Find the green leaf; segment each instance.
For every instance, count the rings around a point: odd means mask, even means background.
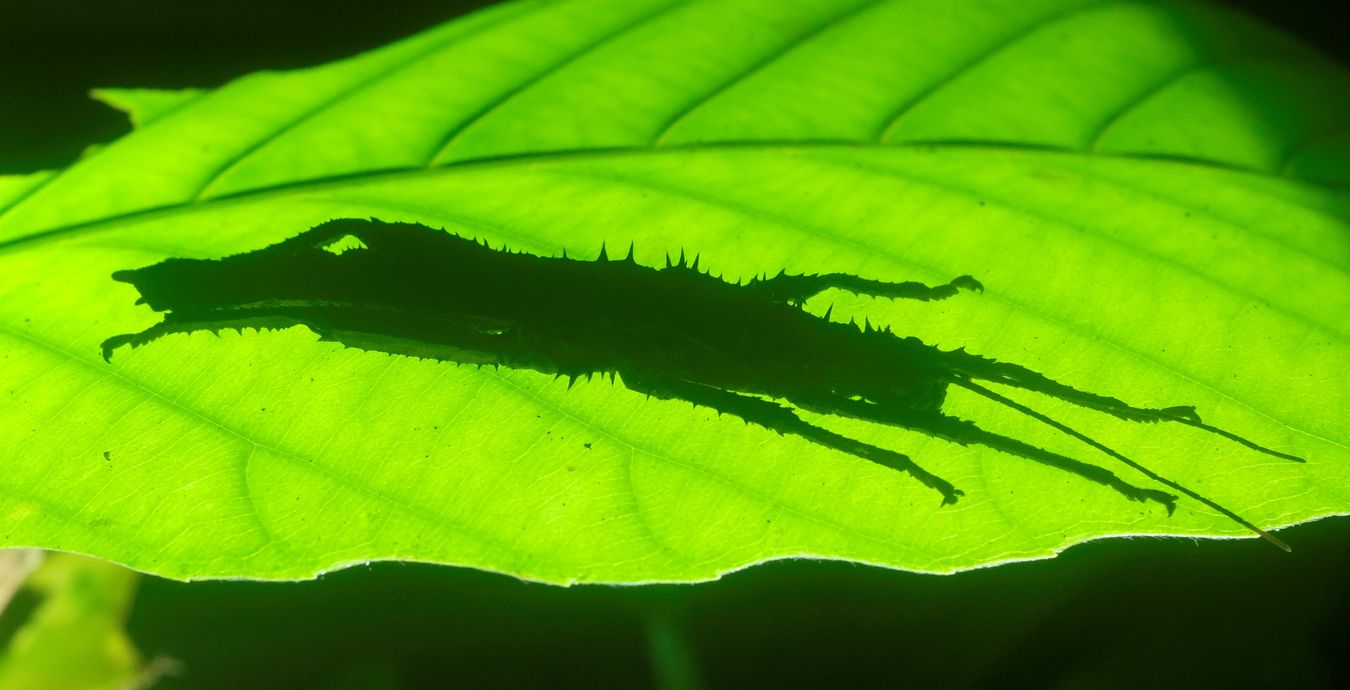
[[[1206,421],[1309,461],[1292,464],[1182,425],[1134,425],[1038,397],[1018,398],[1262,525],[1276,527],[1350,511],[1350,321],[1350,136],[1344,126],[1350,74],[1267,28],[1203,4],[1082,2],[562,0],[505,3],[369,53],[314,69],[249,75],[208,93],[105,92],[139,127],[60,172],[0,179],[0,465],[0,543],[83,551],[169,577],[301,578],[358,561],[402,558],[465,565],[553,583],[691,581],[782,556],[835,558],[939,573],[1049,555],[1084,540],[1121,535],[1249,536],[1240,526],[1187,498],[1172,516],[1067,474],[1000,453],[846,419],[810,418],[838,432],[906,453],[967,492],[955,507],[899,473],[683,403],[650,399],[600,379],[574,387],[528,371],[476,369],[346,349],[303,330],[173,336],[103,362],[98,343],[157,321],[111,273],[173,257],[215,257],[262,248],[334,217],[420,222],[537,254],[585,256],[635,241],[638,262],[652,266],[683,247],[729,280],[765,273],[843,271],[877,279],[941,282],[972,273],[987,291],[936,303],[872,300],[832,293],[810,301],[808,310],[892,325],[898,333],[1024,365],[1066,383],[1147,406],[1196,405]],[[1105,466],[1138,484],[1149,480],[1035,421],[953,390],[947,409],[990,429]]]
[[[119,688],[140,687],[169,668],[146,667],[143,676],[141,658],[122,628],[136,588],[137,574],[114,564],[70,554],[52,554],[30,576],[24,587],[43,599],[0,652],[0,688],[22,690],[77,688],[114,690]]]

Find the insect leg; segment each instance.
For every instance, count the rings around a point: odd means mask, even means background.
[[[944,505],[956,502],[963,493],[945,480],[924,470],[906,455],[852,439],[804,421],[790,408],[770,401],[717,388],[703,384],[668,378],[648,378],[621,371],[623,382],[629,389],[661,399],[677,399],[714,409],[720,414],[730,414],[780,434],[793,434],[820,445],[864,459],[909,474],[926,486],[942,493]]]
[[[128,345],[135,348],[168,335],[185,334],[201,331],[210,331],[218,334],[223,330],[242,330],[246,328],[280,330],[295,325],[295,321],[281,317],[258,316],[249,318],[241,317],[217,317],[208,321],[199,321],[177,317],[171,312],[161,322],[138,333],[118,335],[105,339],[101,345],[103,360],[110,362],[114,351],[123,346]]]
[[[1154,501],[1165,506],[1170,514],[1174,511],[1176,496],[1157,490],[1139,487],[1125,481],[1107,469],[1040,448],[1019,440],[982,429],[972,422],[938,412],[912,410],[899,405],[889,405],[845,398],[831,398],[827,400],[791,398],[792,402],[804,408],[830,414],[840,414],[859,419],[910,429],[963,445],[978,444],[1072,473],[1091,481],[1113,489],[1133,501]]]
[[[831,288],[842,289],[856,294],[895,299],[912,299],[924,301],[942,300],[956,295],[960,289],[983,291],[983,285],[969,275],[961,276],[944,285],[932,286],[916,282],[890,282],[868,279],[845,273],[836,273],[801,275],[789,275],[781,271],[776,277],[752,279],[743,289],[751,290],[774,302],[800,304],[810,297]]]
[[[1115,458],[1154,480],[1180,492],[1212,508],[1287,552],[1291,551],[1290,547],[1279,539],[1216,502],[1156,473],[1144,466],[1080,432],[1039,412],[968,380],[957,380],[955,384],[1040,421],[1062,432],[1072,436]]]
[[[1161,408],[1145,408],[1132,406],[1116,398],[1087,392],[1058,382],[1027,368],[956,350],[942,353],[942,357],[953,370],[971,378],[995,382],[1041,393],[1084,407],[1100,411],[1128,421],[1143,422],[1171,421],[1201,429],[1236,442],[1259,452],[1297,462],[1305,462],[1302,458],[1265,447],[1229,431],[1204,423],[1200,418],[1194,407],[1184,406]],[[959,376],[953,382],[960,383]]]

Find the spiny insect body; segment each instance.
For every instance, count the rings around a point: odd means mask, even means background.
[[[956,385],[1035,419],[1084,442],[1168,488],[1195,499],[1280,546],[1280,541],[1230,510],[1154,472],[1101,443],[992,389],[988,384],[1031,390],[1133,422],[1176,422],[1217,434],[1266,454],[1301,461],[1202,422],[1193,407],[1145,408],[1062,384],[1024,367],[957,350],[945,351],[882,327],[839,323],[810,314],[800,306],[809,297],[832,288],[891,299],[941,300],[984,286],[968,275],[941,285],[873,280],[848,274],[776,275],[734,284],[698,271],[698,259],[666,259],[664,269],[638,265],[631,246],[624,260],[611,260],[603,246],[596,261],[546,257],[501,249],[425,226],[340,218],[271,246],[218,260],[170,259],[141,269],[115,272],[113,278],[135,285],[147,305],[166,314],[162,322],[140,333],[114,336],[103,343],[104,358],[123,345],[139,346],[168,334],[228,328],[284,328],[303,324],[323,338],[351,347],[458,363],[514,367],[575,379],[603,374],[651,397],[683,400],[910,474],[951,504],[964,494],[902,453],[838,434],[802,419],[801,410],[907,428],[963,445],[978,444],[1072,473],[1137,501],[1152,501],[1174,510],[1176,494],[1131,484],[1107,469],[992,432],[942,411],[948,387]]]

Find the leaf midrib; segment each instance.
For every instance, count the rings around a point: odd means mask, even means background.
[[[1269,414],[1262,406],[1240,398],[1213,382],[1193,376],[1138,350],[1122,344],[1080,323],[1066,321],[1003,293],[986,294],[982,299],[1006,305],[1009,310],[1025,314],[1065,331],[1096,342],[1103,342],[1140,363],[1169,373],[1236,405],[1289,430],[1334,446],[1346,448],[1345,444],[1307,429],[1294,426]],[[932,267],[915,263],[912,259],[894,254],[886,248],[869,245],[857,245],[869,253],[878,253],[894,263],[920,272],[933,273],[937,270]],[[755,210],[755,216],[786,227],[821,236],[824,231],[809,226],[799,220],[782,216],[761,210]],[[496,233],[499,229],[480,219],[455,214],[451,221]],[[717,203],[721,207],[734,212],[746,212],[733,203],[706,198],[705,203]],[[384,200],[377,204],[367,203],[370,207],[380,206],[393,210],[409,210],[403,205]],[[443,211],[420,208],[412,208],[413,213],[445,215]],[[1338,334],[1327,333],[1340,341],[1345,341]],[[597,433],[606,433],[597,429]]]
[[[73,224],[52,227],[0,242],[0,255],[69,236],[116,228],[120,224],[183,213],[195,213],[214,206],[260,200],[292,193],[304,193],[408,176],[455,173],[477,169],[519,165],[523,167],[577,159],[631,158],[699,153],[721,150],[783,152],[850,149],[906,149],[930,152],[983,150],[1002,155],[1046,153],[1109,160],[1147,162],[1196,167],[1203,170],[1229,172],[1316,188],[1335,195],[1350,195],[1350,187],[1327,181],[1309,180],[1242,166],[1170,155],[1114,153],[1106,154],[1052,146],[997,142],[961,141],[911,141],[889,144],[848,140],[804,140],[794,139],[700,143],[650,148],[619,147],[572,149],[491,156],[430,167],[415,166],[369,170],[303,180],[245,190],[209,198],[150,207]],[[18,203],[0,210],[1,222]]]
[[[932,150],[951,147],[967,150],[975,148],[1006,154],[1051,152],[1062,155],[1125,159],[1158,160],[1153,156],[1105,156],[1085,152],[1018,145],[940,144],[860,145],[850,142],[813,142],[808,144],[792,141],[693,145],[661,148],[582,150],[490,158],[436,167],[363,172],[246,191],[202,201],[193,201],[150,209],[51,230],[0,244],[0,253],[34,247],[42,241],[117,228],[119,224],[160,216],[200,212],[213,206],[264,200],[268,197],[374,181],[430,174],[452,174],[484,167],[519,165],[529,166],[535,163],[593,157],[637,157],[645,155],[677,155],[681,153],[723,149],[743,150],[897,148]],[[1137,360],[1176,374],[1217,395],[1306,436],[1335,445],[1344,445],[1308,430],[1291,426],[1270,416],[1259,406],[1235,397],[1222,388],[1177,371],[1143,353],[1111,341],[1113,346]],[[1080,324],[1071,324],[1000,294],[986,297],[1071,332],[1103,339]],[[1282,308],[1275,308],[1281,315],[1343,342],[1343,337]],[[933,273],[932,267],[919,266],[882,248],[868,247],[868,251],[879,251],[895,262]],[[756,210],[754,216],[773,216],[778,223],[801,228],[800,221]],[[738,211],[736,204],[725,200],[706,199],[704,203],[713,203],[732,211]],[[1222,169],[1226,167],[1191,161],[1192,165],[1209,169]],[[460,217],[459,222],[483,226],[480,220]],[[1248,171],[1255,176],[1277,177],[1257,171]],[[876,174],[890,174],[887,170],[873,169]],[[1215,283],[1219,289],[1228,290],[1225,286]]]
[[[199,212],[217,204],[242,203],[266,199],[270,195],[281,195],[394,178],[403,175],[452,174],[476,168],[515,164],[529,166],[533,163],[594,157],[618,157],[635,158],[644,155],[677,155],[684,152],[724,149],[750,150],[787,148],[797,150],[875,148],[835,142],[804,146],[796,143],[748,144],[738,143],[659,148],[591,150],[540,155],[486,159],[437,167],[362,172],[346,176],[319,179],[247,191],[203,201],[190,201],[50,230],[0,244],[0,254],[50,239],[86,232],[114,229],[121,223],[164,215]],[[1274,312],[1313,331],[1344,341],[1345,334],[1334,332],[1327,326],[1280,305],[1268,304]],[[1049,152],[1065,155],[1129,159],[1135,157],[1111,156],[1041,147],[1013,146],[986,146],[978,147],[1004,154],[1015,152]],[[1267,241],[1335,270],[1341,269],[1328,263],[1325,259],[1272,237],[1256,234]],[[1255,298],[1237,287],[1193,271],[1188,273],[1226,292],[1251,299]],[[916,180],[879,167],[867,166],[867,170],[874,174],[931,186],[936,183],[925,178]],[[1174,265],[1176,263],[1147,250],[1104,237],[1103,240],[1138,254]],[[735,203],[725,199],[700,196],[700,201],[738,212],[746,212]],[[1064,223],[1048,215],[994,200],[1017,212],[1035,215],[1049,222]],[[801,226],[800,222],[756,209],[754,216],[773,216],[780,225]],[[884,144],[881,148],[920,148],[930,150],[941,146],[906,144],[901,146]],[[971,194],[967,190],[938,185],[951,193]],[[810,157],[814,161],[829,165],[833,162],[829,158]],[[958,144],[961,149],[971,149],[974,144]],[[602,177],[592,171],[578,175]],[[903,257],[891,257],[905,264]],[[869,251],[884,251],[869,246]],[[1138,157],[1149,161],[1155,157]]]

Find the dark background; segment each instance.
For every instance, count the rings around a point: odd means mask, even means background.
[[[409,687],[642,687],[652,681],[650,624],[661,620],[688,644],[698,672],[709,686],[1030,687],[1350,687],[1345,664],[1350,648],[1350,520],[1332,519],[1280,533],[1296,550],[1287,555],[1260,541],[1117,540],[1075,547],[1058,559],[943,577],[922,576],[847,564],[794,561],[765,565],[700,586],[555,588],[462,569],[403,564],[354,568],[305,584],[145,581],[128,627],[144,652],[179,659],[184,671],[158,687],[206,688]],[[252,70],[311,66],[386,43],[489,2],[333,0],[322,4],[275,0],[225,2],[0,0],[0,173],[65,166],[89,143],[109,140],[128,130],[125,117],[85,97],[96,86],[211,87]],[[1336,2],[1246,0],[1233,3],[1297,34],[1344,61],[1350,49]]]

